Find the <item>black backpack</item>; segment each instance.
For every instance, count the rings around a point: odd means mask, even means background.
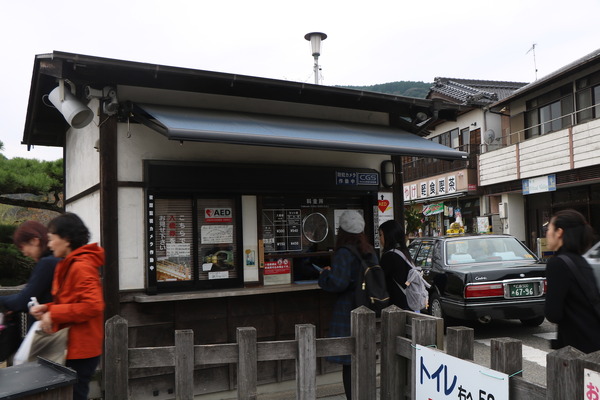
[[[390,305],[390,299],[387,287],[384,271],[381,266],[377,264],[369,265],[359,253],[355,247],[347,247],[356,257],[360,258],[362,269],[359,273],[355,286],[355,307],[365,306],[375,312],[377,317],[380,317],[382,310]]]

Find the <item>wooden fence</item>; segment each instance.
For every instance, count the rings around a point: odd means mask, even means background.
[[[316,399],[316,361],[318,357],[352,354],[352,399],[377,399],[376,364],[377,344],[375,338],[380,339],[380,400],[415,399],[415,388],[412,383],[415,372],[412,361],[415,357],[416,344],[444,349],[443,320],[426,315],[401,310],[393,305],[383,311],[379,337],[374,313],[363,306],[355,310],[351,314],[352,332],[351,337],[339,338],[316,338],[313,324],[296,325],[295,340],[257,342],[256,329],[249,327],[237,328],[237,343],[210,345],[194,345],[193,330],[179,330],[175,331],[175,346],[144,348],[128,348],[128,321],[117,315],[106,322],[106,341],[104,376],[104,399],[129,399],[129,368],[150,368],[175,367],[175,399],[190,400],[194,398],[194,367],[228,363],[237,364],[237,399],[257,399],[257,361],[296,359],[296,399],[311,400]],[[600,352],[587,355],[569,347],[550,353],[547,358],[547,387],[522,379],[522,350],[520,341],[508,337],[491,340],[491,359],[490,368],[511,375],[509,386],[511,400],[567,400],[584,398],[583,378],[584,368],[600,372]],[[457,358],[473,360],[474,348],[474,331],[469,327],[448,327],[446,337],[446,353]]]

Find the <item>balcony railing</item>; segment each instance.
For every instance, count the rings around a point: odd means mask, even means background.
[[[403,164],[402,168],[403,172],[403,178],[404,182],[412,181],[449,172],[468,168],[473,169],[477,169],[477,156],[479,153],[480,147],[476,145],[466,144],[456,149],[468,153],[467,159],[455,160],[452,161],[429,158],[422,158]]]
[[[591,106],[568,113],[561,116],[526,128],[518,131],[513,132],[507,131],[499,140],[491,144],[481,143],[481,154],[526,141],[527,140],[536,138],[540,136],[588,122],[600,116],[600,104],[596,104]],[[597,116],[590,118],[586,118],[581,121],[579,120],[585,111],[592,111],[595,107]],[[561,125],[559,129],[552,129],[553,122],[561,121]]]

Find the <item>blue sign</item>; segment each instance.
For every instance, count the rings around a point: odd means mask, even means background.
[[[529,194],[539,193],[551,191],[556,191],[556,177],[554,173],[550,175],[533,178],[523,179],[522,184],[522,190],[524,195]]]

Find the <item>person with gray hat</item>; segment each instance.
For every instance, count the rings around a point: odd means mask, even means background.
[[[331,266],[324,267],[319,278],[319,285],[323,290],[338,294],[334,305],[329,330],[329,337],[346,337],[351,335],[350,323],[351,319],[351,312],[355,307],[354,301],[355,283],[362,268],[362,261],[354,254],[353,247],[369,265],[378,263],[378,259],[373,247],[369,242],[364,232],[365,221],[361,213],[355,210],[345,210],[339,218],[339,227],[335,249],[331,262]],[[328,361],[335,363],[342,364],[342,372],[344,388],[347,399],[351,399],[351,355],[327,357]]]

